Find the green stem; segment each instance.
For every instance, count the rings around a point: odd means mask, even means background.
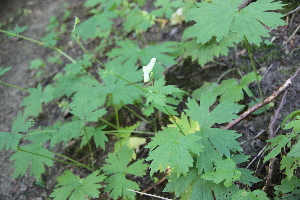
[[[60,162],[62,163],[71,165],[76,166],[83,167],[88,169],[93,172],[95,170],[93,170],[89,167],[85,165],[81,164],[77,164],[64,161],[53,158],[46,156],[36,153],[28,151],[22,149],[18,146],[17,150],[21,151],[35,155],[43,157],[49,159]],[[57,153],[51,152],[55,154]]]
[[[116,133],[133,133],[148,134],[154,135],[157,134],[152,132],[138,131],[133,131],[119,130],[113,130],[111,131],[101,131],[104,132],[106,134],[111,134],[112,135]]]
[[[134,115],[144,121],[150,124],[150,122],[146,119],[141,116],[133,110],[127,106],[125,104],[124,107],[128,110]]]
[[[258,86],[260,96],[261,100],[261,101],[263,104],[265,111],[266,113],[266,109],[264,104],[264,100],[261,87],[260,84],[260,82],[257,71],[253,58],[252,53],[250,49],[250,45],[245,35],[244,38],[246,44],[246,48],[248,52],[251,62],[252,67],[256,77],[256,79]]]
[[[184,137],[185,135],[183,131],[172,115],[171,115],[165,106],[164,107],[165,109],[168,114],[172,119],[176,125],[178,127],[180,131],[183,135]]]
[[[118,129],[118,127],[113,124],[102,118],[99,118],[99,120],[112,127],[116,129]]]
[[[0,85],[1,84],[11,87],[21,90],[26,92],[30,92],[29,91],[25,89],[11,84],[5,83],[0,81]]]
[[[117,105],[114,105],[114,107],[116,118],[117,128],[118,130],[120,126],[119,119],[118,109]]]
[[[86,129],[85,127],[84,130],[87,142],[91,157],[91,160],[92,164],[91,165],[94,170],[94,154],[93,154],[91,146],[90,141],[87,134]]]
[[[0,28],[0,32],[4,33],[17,37],[24,39],[28,41],[30,41],[40,45],[45,46],[44,44],[46,43],[42,42],[26,37],[18,34],[16,34],[11,32],[5,31],[1,29]],[[64,56],[73,63],[75,63],[77,62],[61,50],[59,48],[47,45],[46,47],[50,48],[58,52]]]

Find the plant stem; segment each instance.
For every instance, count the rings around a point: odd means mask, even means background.
[[[118,127],[113,124],[102,118],[99,118],[99,120],[105,123],[106,124],[107,124],[112,127],[116,129],[118,129]]]
[[[21,90],[26,92],[30,92],[29,91],[25,89],[11,84],[5,83],[0,81],[0,85],[1,84],[11,87]]]
[[[28,41],[30,41],[36,43],[40,45],[45,46],[45,43],[44,42],[40,42],[40,41],[29,38],[21,35],[6,31],[5,31],[1,29],[0,28],[0,32],[4,33],[17,37],[24,39]],[[59,48],[47,45],[46,47],[50,48],[58,52],[64,56],[73,63],[75,63],[77,62],[61,50]]]
[[[146,119],[141,116],[133,110],[127,106],[125,104],[124,107],[128,110],[134,115],[144,121],[150,124],[150,122]]]
[[[118,109],[117,105],[114,105],[114,107],[116,118],[117,128],[118,130],[120,126],[119,119]]]
[[[246,48],[248,52],[251,62],[252,67],[256,77],[256,79],[258,86],[260,97],[261,100],[263,104],[264,110],[265,108],[265,112],[266,114],[266,110],[264,102],[264,98],[262,92],[261,85],[260,87],[260,82],[257,71],[253,58],[252,53],[250,49],[250,45],[245,35],[244,38],[246,44]]]
[[[60,160],[53,158],[49,158],[51,157],[46,156],[36,153],[28,151],[22,149],[18,146],[17,150],[32,154],[46,158],[56,161],[66,164],[72,165],[75,166],[83,167],[88,169],[93,172],[95,170],[93,170],[89,167],[87,165],[79,164],[72,163]],[[55,154],[57,153],[51,152]]]
[[[87,142],[91,157],[91,160],[92,164],[91,165],[94,170],[94,154],[93,154],[91,146],[90,141],[87,134],[86,129],[85,127],[84,130]]]
[[[165,109],[168,114],[172,119],[176,125],[178,127],[180,131],[183,135],[184,137],[185,135],[183,131],[172,115],[171,115],[165,106],[164,107]]]

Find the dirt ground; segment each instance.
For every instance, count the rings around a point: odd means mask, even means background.
[[[263,94],[266,97],[283,84],[300,66],[300,54],[299,50],[300,46],[300,35],[299,30],[294,36],[285,46],[283,42],[288,40],[300,23],[300,12],[296,12],[289,15],[289,25],[280,28],[272,33],[275,38],[272,48],[263,48],[257,49],[253,48],[253,52],[257,66],[264,74],[264,78],[261,83]],[[83,15],[86,11],[80,6],[85,0],[78,0],[74,1],[70,0],[45,0],[41,1],[35,0],[25,0],[21,1],[13,0],[0,1],[0,21],[3,25],[1,28],[5,30],[14,28],[17,23],[19,26],[28,25],[27,29],[22,35],[38,40],[46,34],[45,29],[49,20],[52,15],[61,16],[65,8],[61,5],[68,2],[68,7],[73,11],[71,17],[73,20],[75,15]],[[0,33],[0,67],[6,67],[13,66],[12,70],[5,75],[0,77],[0,81],[26,88],[36,84],[36,79],[33,72],[29,69],[30,61],[37,58],[46,59],[52,54],[52,51],[36,44],[17,38],[8,39],[4,34]],[[167,72],[167,79],[169,84],[175,84],[188,91],[192,91],[201,86],[204,81],[215,81],[223,73],[227,70],[236,67],[240,67],[242,71],[250,71],[250,65],[248,56],[243,54],[243,49],[238,47],[236,50],[232,50],[229,56],[217,59],[218,62],[209,64],[207,68],[202,68],[193,62],[185,61],[184,64],[176,66]],[[41,187],[36,184],[35,179],[27,174],[23,177],[14,179],[12,174],[13,170],[9,167],[13,164],[8,160],[13,152],[2,150],[0,154],[0,200],[39,200],[46,199],[55,185],[55,177],[59,175],[63,170],[61,165],[57,165],[46,174],[48,182],[45,187]],[[22,110],[19,106],[23,98],[26,94],[19,90],[0,84],[0,132],[10,131],[13,119],[17,116],[18,112]],[[275,106],[268,111],[267,115],[250,117],[238,124],[235,128],[242,136],[239,140],[243,141],[251,139],[258,133],[267,129],[267,125],[279,104],[281,96],[274,101]],[[284,117],[291,112],[300,108],[300,74],[293,81],[289,88],[283,108],[280,112],[278,121],[275,124],[276,129]],[[38,124],[50,124],[63,118],[62,114],[50,105],[46,110],[45,115],[39,118]],[[265,144],[265,139],[269,136],[264,132],[260,137],[244,145],[244,151],[249,152],[254,154],[260,151]],[[148,187],[149,180],[140,180],[144,188]],[[60,66],[51,66],[54,68],[49,69],[49,73],[55,72]],[[159,192],[158,187],[153,193]],[[255,83],[250,87],[256,88]],[[235,75],[229,73],[229,77]],[[75,55],[79,52],[72,52]]]

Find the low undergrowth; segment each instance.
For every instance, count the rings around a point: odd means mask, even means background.
[[[274,11],[282,8],[280,1],[260,0],[241,8],[241,0],[217,0],[197,2],[190,0],[159,0],[153,1],[154,10],[148,12],[144,10],[145,0],[119,1],[87,0],[84,5],[92,16],[83,22],[76,18],[72,32],[73,38],[81,47],[86,54],[77,58],[72,58],[56,46],[59,37],[66,31],[66,26],[59,24],[54,16],[47,27],[48,34],[39,41],[20,36],[20,27],[13,32],[0,31],[9,35],[19,37],[53,49],[70,61],[61,71],[55,74],[52,83],[43,87],[42,84],[25,89],[5,83],[0,83],[29,92],[20,105],[25,108],[13,121],[11,132],[0,132],[0,149],[11,149],[15,151],[10,160],[14,162],[14,177],[23,176],[27,171],[39,181],[46,167],[52,167],[55,161],[84,168],[91,172],[88,176],[81,178],[67,169],[58,178],[56,187],[49,197],[56,200],[71,199],[89,199],[99,197],[100,191],[106,192],[114,199],[135,199],[136,191],[140,190],[140,186],[129,177],[146,175],[146,171],[150,171],[150,176],[159,171],[168,171],[169,177],[164,192],[174,193],[176,197],[183,199],[268,199],[268,195],[278,199],[299,198],[299,180],[294,172],[298,167],[300,161],[298,135],[300,131],[299,120],[299,111],[292,112],[281,125],[283,129],[289,130],[287,134],[271,138],[263,162],[271,161],[280,154],[281,162],[280,168],[284,177],[280,185],[274,186],[275,194],[267,194],[263,188],[252,189],[252,185],[268,178],[263,176],[259,178],[241,164],[249,162],[250,156],[244,154],[237,139],[240,134],[223,126],[238,118],[238,113],[242,113],[247,105],[242,105],[245,95],[257,102],[264,102],[259,83],[262,77],[258,75],[250,50],[250,45],[260,46],[263,37],[269,37],[267,28],[276,28],[285,23],[280,18],[284,16]],[[222,81],[206,83],[200,88],[189,94],[174,85],[167,85],[163,73],[165,69],[175,65],[181,59],[190,58],[202,66],[221,55],[227,55],[229,48],[242,43],[246,46],[252,65],[252,72],[242,75],[240,79],[226,79]],[[190,22],[194,25],[184,29],[181,41],[149,42],[145,36],[149,29],[160,26],[162,30],[167,23],[178,26]],[[43,107],[51,102],[56,103],[58,107],[72,115],[71,119],[48,126],[32,129],[35,120],[43,111]],[[82,163],[72,158],[53,151],[55,145],[68,143],[73,140],[80,141],[80,148],[87,147],[90,155],[89,163]],[[97,148],[105,149],[105,145],[108,141],[107,134],[116,136],[114,152],[108,153],[105,164],[100,166],[93,152]],[[34,60],[30,67],[37,70],[36,77],[42,76],[47,62],[61,62],[60,57],[54,57],[46,62],[40,59]],[[138,119],[134,125],[123,126],[119,114],[124,108]],[[156,113],[162,113],[169,117],[170,123],[165,127],[158,127],[153,119]],[[83,43],[100,38],[99,47],[92,53],[86,50]],[[144,159],[137,159],[138,148],[149,148],[149,155]],[[248,85],[256,81],[261,95],[256,98]],[[155,130],[136,131],[142,122],[150,124]],[[188,96],[183,112],[178,112],[177,106]],[[104,63],[95,58],[104,52],[108,61]],[[89,73],[95,63],[101,65],[96,74]],[[106,119],[109,109],[114,111],[114,121]],[[0,75],[4,75],[11,67],[0,69]],[[153,135],[150,142],[146,143],[145,135]],[[269,105],[261,104],[264,108],[260,113],[266,112]],[[20,141],[28,140],[27,145],[20,145]],[[122,24],[122,32],[118,28],[116,23]],[[66,11],[64,18],[68,18],[71,14]],[[132,104],[139,110],[130,109]]]

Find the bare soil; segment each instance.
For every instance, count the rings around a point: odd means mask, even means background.
[[[288,25],[272,31],[272,36],[275,37],[274,45],[261,48],[252,48],[256,64],[264,76],[261,84],[264,98],[270,95],[280,86],[299,68],[300,58],[299,54],[300,42],[300,35],[299,31],[284,45],[300,23],[300,12],[289,14]],[[45,0],[41,1],[35,0],[8,0],[0,2],[0,22],[4,25],[0,28],[5,30],[14,28],[17,23],[19,26],[28,25],[27,29],[22,35],[38,40],[46,34],[46,27],[52,15],[61,16],[66,8],[62,5],[68,2],[68,7],[72,12],[71,20],[76,16],[86,16],[87,11],[81,7],[84,0],[73,1],[69,0]],[[6,67],[13,66],[12,70],[0,77],[1,81],[24,88],[36,86],[37,82],[33,71],[29,69],[30,61],[37,58],[47,59],[53,52],[48,49],[28,41],[16,38],[9,39],[0,33],[0,67]],[[216,81],[218,77],[229,69],[237,67],[244,73],[251,71],[248,54],[243,54],[244,49],[239,46],[236,50],[232,50],[229,56],[220,58],[213,62],[208,64],[206,68],[202,68],[194,62],[187,60],[180,64],[169,69],[166,75],[169,84],[175,84],[190,92],[200,87],[204,81]],[[0,200],[41,200],[47,198],[55,185],[55,177],[59,176],[67,167],[57,163],[53,168],[50,168],[44,176],[45,186],[38,185],[35,179],[27,174],[23,177],[13,179],[13,170],[9,159],[13,152],[9,150],[1,150],[0,155]],[[249,117],[234,127],[241,136],[240,141],[249,140],[259,133],[264,132],[261,136],[243,145],[244,151],[255,156],[264,146],[268,137],[267,128],[270,118],[278,107],[281,96],[274,101],[275,105],[265,114]],[[26,93],[14,88],[0,85],[0,132],[9,132],[13,120],[22,109],[20,104]],[[291,112],[300,108],[300,75],[297,76],[289,87],[285,102],[280,112],[279,117],[275,124],[275,131],[285,116]],[[37,125],[50,125],[64,118],[63,114],[54,106],[50,104],[45,110],[44,114],[37,119]],[[61,43],[67,47],[67,53],[74,57],[83,54],[79,49],[69,46],[66,40]],[[175,36],[167,32],[155,35],[160,40],[179,38],[180,31],[180,26]],[[153,183],[146,177],[139,180],[142,190],[148,187]],[[149,192],[158,195],[164,195],[160,192],[164,186],[159,186]],[[63,67],[56,65],[48,68],[49,75]],[[251,84],[252,89],[258,98],[257,84]],[[83,176],[87,173],[83,170],[74,169],[77,174]],[[73,153],[67,151],[62,147],[57,147],[57,152]],[[105,159],[105,152],[98,152],[99,158]],[[236,77],[235,71],[224,78]],[[266,174],[264,167],[261,163],[262,169],[259,173]],[[278,184],[277,180],[281,179],[274,177],[274,184]],[[142,151],[140,156],[147,156],[146,152]],[[107,152],[111,150],[111,145],[108,144]],[[139,197],[139,199],[152,199],[147,197]],[[100,199],[110,199],[104,195]],[[169,31],[175,28],[170,26]],[[72,26],[72,21],[67,24]],[[251,168],[256,170],[255,165]],[[76,142],[71,145],[76,146]]]

